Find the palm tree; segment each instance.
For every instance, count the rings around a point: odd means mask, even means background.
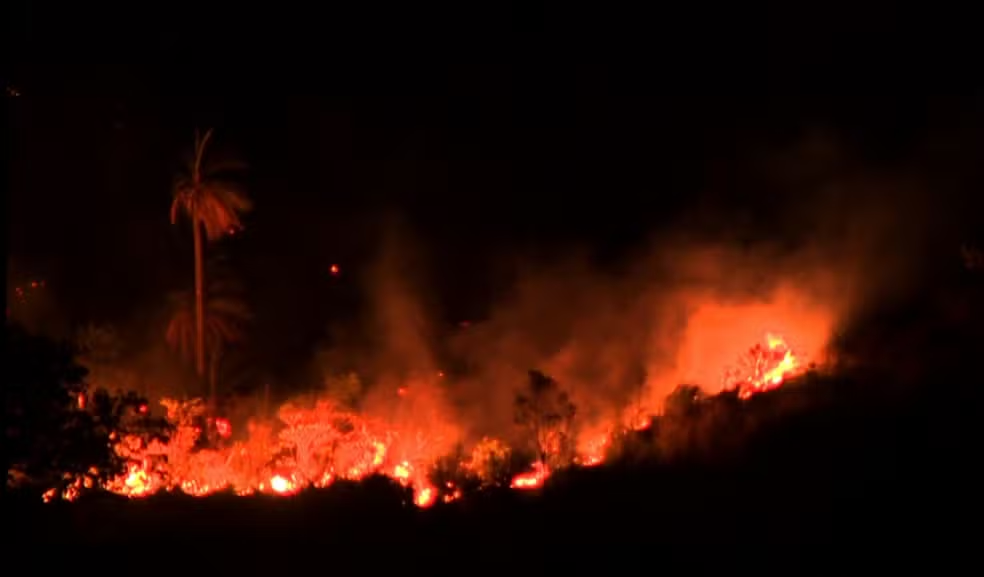
[[[208,378],[210,406],[214,408],[217,395],[217,379],[218,365],[225,347],[229,344],[241,341],[245,331],[245,324],[252,318],[249,309],[239,295],[238,285],[220,276],[210,282],[202,316],[197,315],[197,299],[190,292],[181,292],[171,295],[172,311],[166,334],[166,340],[171,347],[187,358],[194,347],[198,347],[198,334],[203,336],[202,342],[209,353],[209,373]],[[204,319],[202,330],[198,326],[198,318]]]
[[[192,224],[195,256],[195,358],[198,377],[204,380],[205,372],[206,331],[203,250],[202,228],[208,240],[214,241],[241,228],[240,215],[251,209],[252,204],[244,192],[226,178],[229,173],[243,167],[237,163],[204,163],[206,149],[213,133],[210,128],[202,137],[196,129],[194,153],[186,167],[186,172],[177,179],[173,188],[173,199],[170,212],[172,224],[176,223],[180,212],[185,214]]]

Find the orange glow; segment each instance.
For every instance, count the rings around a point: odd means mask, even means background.
[[[287,494],[293,492],[295,489],[295,484],[289,479],[280,475],[274,475],[270,481],[270,486],[273,491],[279,494]]]
[[[810,364],[823,362],[827,341],[832,332],[834,316],[830,310],[795,297],[791,291],[781,291],[769,302],[737,304],[703,303],[695,306],[682,339],[675,370],[660,377],[666,382],[665,391],[680,383],[697,383],[709,387],[718,382],[721,390],[738,389],[743,399],[757,392],[774,389],[790,378],[804,372]]]
[[[104,489],[136,499],[162,491],[179,491],[199,497],[226,490],[238,494],[292,495],[307,488],[324,488],[339,480],[355,481],[380,474],[413,491],[413,502],[420,507],[455,501],[463,495],[460,487],[435,478],[438,463],[452,456],[467,438],[443,399],[445,371],[418,364],[424,369],[402,380],[385,382],[365,397],[362,413],[332,398],[307,397],[279,407],[274,416],[250,419],[234,437],[230,419],[214,417],[215,431],[226,441],[202,448],[198,423],[209,416],[206,401],[161,400],[173,430],[169,439],[148,441],[138,436],[114,431],[111,437],[115,452],[127,462],[125,472],[103,484]],[[590,399],[571,394],[577,409],[572,452],[559,441],[540,448],[545,454],[530,469],[507,480],[510,487],[520,490],[541,489],[552,472],[568,466],[597,467],[621,444],[616,441],[624,432],[649,428],[666,393],[680,382],[736,391],[741,399],[780,387],[815,362],[820,362],[831,327],[831,314],[780,297],[769,303],[748,305],[699,301],[690,306],[685,331],[674,333],[668,361],[649,371],[645,389],[633,401],[591,412]],[[465,449],[457,464],[476,486],[489,487],[507,483],[503,476],[518,455],[501,439],[485,437]],[[95,482],[95,475],[81,476],[66,489],[47,495],[46,499],[72,499]],[[570,390],[582,395],[586,387],[571,385]],[[138,414],[149,414],[147,405],[138,406]],[[85,408],[86,397],[79,395],[79,407]],[[569,382],[560,374],[557,381],[564,386]]]
[[[764,344],[760,343],[753,346],[741,361],[743,364],[728,375],[729,380],[726,384],[727,388],[738,389],[740,398],[747,398],[756,393],[767,391],[777,388],[788,378],[794,376],[802,371],[803,367],[793,352],[782,338],[773,334],[766,334]]]
[[[611,431],[606,430],[590,434],[583,435],[578,448],[578,456],[575,461],[582,466],[587,467],[592,467],[601,464],[604,460],[606,451],[611,440]]]
[[[417,491],[413,500],[418,507],[425,508],[430,506],[435,502],[436,496],[436,491],[431,487],[424,487]]]
[[[232,433],[232,428],[230,423],[228,419],[222,418],[216,418],[215,423],[216,429],[219,435],[224,438],[229,438]]]
[[[146,472],[141,468],[131,464],[129,471],[124,482],[131,495],[138,496],[148,493],[150,490],[150,481]]]
[[[340,273],[340,269],[339,265],[335,264],[333,264],[329,266],[329,271],[332,276],[338,276]]]
[[[410,474],[409,463],[404,462],[397,465],[394,470],[393,477],[398,480],[405,482],[409,480]]]
[[[534,466],[534,470],[530,472],[520,474],[515,476],[511,482],[510,487],[523,490],[536,489],[542,486],[544,482],[549,475],[549,471],[547,467],[538,461]]]

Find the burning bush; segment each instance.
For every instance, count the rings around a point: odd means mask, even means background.
[[[573,423],[576,412],[576,408],[569,398],[567,392],[563,391],[555,380],[537,371],[530,371],[529,376],[528,388],[516,395],[516,423],[528,431],[532,449],[536,452],[538,462],[546,466],[562,466],[570,463],[573,459]]]

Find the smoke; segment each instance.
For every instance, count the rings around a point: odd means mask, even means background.
[[[364,278],[367,293],[371,304],[367,322],[370,348],[362,356],[362,371],[373,383],[361,401],[360,408],[365,415],[382,420],[402,433],[394,451],[406,457],[426,455],[433,459],[449,453],[461,438],[457,417],[449,402],[446,389],[441,386],[442,375],[435,358],[435,336],[432,321],[435,315],[435,305],[426,299],[421,288],[426,278],[426,265],[421,252],[408,234],[404,224],[397,217],[388,217],[377,259]]]
[[[514,280],[507,292],[490,305],[488,314],[467,327],[451,329],[444,320],[425,247],[406,223],[392,216],[385,218],[376,258],[362,279],[370,305],[358,329],[341,335],[316,353],[308,389],[317,389],[313,396],[353,399],[345,403],[401,432],[406,454],[438,456],[488,435],[518,445],[520,432],[514,421],[516,393],[527,386],[531,368],[554,378],[577,406],[577,427],[584,435],[638,415],[660,413],[665,397],[680,384],[695,384],[715,393],[746,351],[773,335],[783,339],[802,366],[828,361],[831,343],[864,309],[907,294],[925,271],[929,245],[944,218],[915,174],[876,172],[854,161],[854,153],[828,135],[812,135],[788,150],[756,159],[759,173],[748,178],[767,201],[751,218],[732,219],[725,204],[697,202],[698,209],[680,216],[678,226],[654,233],[647,243],[615,265],[601,268],[587,254],[575,252],[547,259],[516,255],[496,255],[510,265],[496,272]],[[126,365],[141,376],[135,388],[151,397],[184,396],[198,386],[189,369],[163,343],[164,316],[137,323],[148,330],[145,346]],[[258,406],[273,412],[265,400],[242,399],[232,413],[260,412]]]
[[[434,337],[430,320],[434,313],[426,308],[423,287],[427,276],[422,252],[404,229],[405,225],[392,216],[387,222],[375,265],[371,267],[365,278],[366,290],[370,298],[370,331],[374,345],[374,365],[388,377],[407,378],[419,372],[433,374],[436,370],[431,347]]]
[[[487,318],[446,337],[438,327],[438,315],[419,248],[408,226],[387,226],[378,260],[366,280],[373,305],[368,325],[372,346],[363,366],[375,383],[362,408],[392,416],[399,406],[417,423],[443,419],[456,424],[456,435],[471,441],[488,434],[509,440],[515,433],[514,402],[517,391],[526,385],[530,368],[554,377],[573,398],[582,427],[589,429],[621,419],[630,411],[658,412],[666,395],[681,383],[697,384],[712,392],[720,389],[724,375],[748,349],[772,335],[783,338],[803,366],[827,361],[831,341],[864,308],[906,292],[923,267],[927,244],[939,219],[913,174],[880,174],[849,161],[852,153],[828,135],[812,135],[796,148],[764,159],[760,182],[778,191],[769,210],[741,226],[733,226],[720,214],[693,213],[681,219],[682,226],[654,235],[647,246],[617,267],[599,271],[585,255],[573,254],[548,262],[513,255],[510,276],[517,279],[505,297],[494,303]],[[417,390],[412,410],[394,391]],[[459,368],[451,378],[442,378],[446,365]],[[692,227],[694,222],[718,223],[717,227]]]
[[[265,399],[243,399],[235,406],[222,408],[228,431],[239,431],[224,449],[196,452],[183,440],[173,443],[181,458],[170,464],[178,473],[173,479],[194,479],[203,492],[227,485],[285,492],[298,482],[317,485],[380,471],[415,487],[415,497],[426,503],[438,495],[425,473],[445,457],[462,467],[475,469],[473,448],[494,445],[485,436],[520,449],[535,435],[540,455],[551,469],[573,457],[583,464],[598,463],[618,437],[612,430],[641,423],[639,417],[662,413],[657,451],[700,446],[734,448],[740,441],[734,409],[749,385],[759,390],[782,383],[772,371],[766,379],[735,378],[765,348],[770,364],[777,349],[784,370],[825,363],[836,353],[831,344],[868,308],[913,294],[928,269],[942,212],[935,212],[917,178],[903,173],[882,174],[845,162],[846,154],[829,142],[813,142],[771,170],[769,161],[755,183],[764,190],[754,217],[730,221],[722,203],[696,203],[699,208],[679,219],[679,226],[654,233],[644,247],[602,267],[583,251],[545,258],[509,254],[509,290],[491,304],[485,317],[451,330],[441,307],[441,290],[425,257],[429,252],[411,228],[394,216],[384,220],[377,256],[362,278],[368,305],[353,338],[339,341],[315,354],[316,384],[276,410]],[[180,384],[186,393],[195,383],[182,378],[176,357],[165,354],[160,331],[130,361],[136,373]],[[709,402],[710,411],[690,411],[699,389],[685,386],[667,405],[667,395],[681,385],[697,385],[710,393],[741,384],[740,395],[722,395]],[[516,415],[520,396],[537,400],[526,405],[533,417]],[[254,418],[277,414],[282,422],[258,425]],[[141,326],[164,327],[165,313]],[[894,194],[898,206],[885,206],[886,190]],[[120,358],[107,348],[101,358]],[[106,380],[125,378],[105,371]],[[186,439],[200,434],[192,427]],[[274,431],[282,445],[272,444]],[[436,484],[454,492],[452,484]]]

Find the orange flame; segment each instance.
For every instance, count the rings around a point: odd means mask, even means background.
[[[438,459],[448,456],[459,438],[439,416],[414,412],[411,420],[398,416],[415,405],[425,382],[403,382],[380,397],[402,409],[387,417],[359,415],[324,399],[304,407],[286,403],[278,412],[276,421],[248,423],[234,441],[232,424],[227,418],[214,418],[215,428],[222,440],[217,447],[199,449],[200,429],[194,424],[204,417],[206,404],[200,400],[180,402],[165,398],[161,403],[174,430],[168,441],[146,441],[137,436],[114,433],[111,437],[116,453],[128,462],[124,473],[103,484],[104,489],[134,498],[175,490],[199,497],[227,489],[244,496],[259,493],[288,496],[310,487],[329,487],[336,479],[359,480],[374,474],[384,475],[412,490],[417,507],[429,507],[439,500],[448,503],[461,497],[461,489],[451,484],[432,485],[429,476]],[[805,369],[807,357],[818,349],[812,341],[802,348],[801,334],[787,329],[800,325],[812,336],[824,323],[808,319],[797,325],[773,325],[768,322],[770,309],[754,309],[746,322],[733,322],[743,314],[726,307],[706,307],[699,315],[684,343],[677,382],[709,382],[705,377],[718,378],[721,370],[750,342],[759,341],[733,366],[727,368],[723,387],[737,391],[741,399],[779,387]],[[603,463],[617,433],[648,428],[657,406],[643,407],[642,401],[586,428],[580,422],[573,464],[590,468]],[[483,438],[459,466],[485,486],[498,483],[510,449],[499,439]],[[530,470],[510,478],[509,486],[520,491],[541,488],[553,471],[549,468],[571,464],[571,458],[559,459],[560,448],[550,449],[545,462],[535,462]],[[45,492],[44,499],[73,499],[94,483],[95,475],[82,475],[63,490]],[[425,379],[429,382],[446,375],[433,369]],[[82,394],[77,399],[80,409],[86,409],[86,398]],[[148,406],[140,405],[138,413],[148,414]]]
[[[534,470],[532,471],[520,474],[514,477],[511,482],[510,487],[516,489],[522,489],[526,490],[540,488],[550,473],[545,464],[538,462],[533,465]]]

